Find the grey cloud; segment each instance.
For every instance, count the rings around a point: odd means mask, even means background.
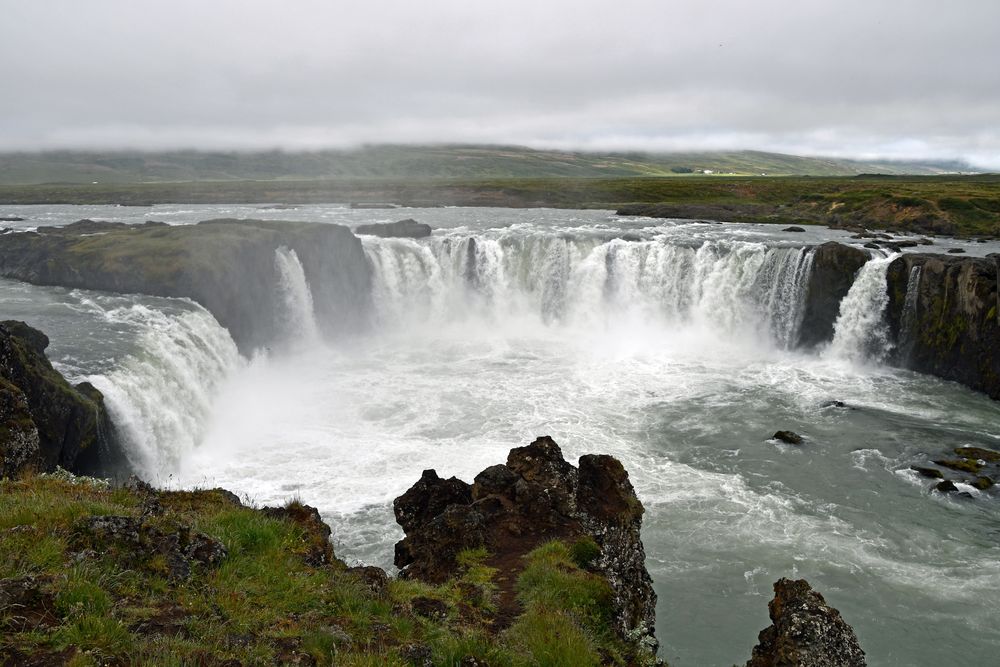
[[[248,1],[170,2],[0,0],[5,20],[0,26],[0,150],[75,147],[311,148],[383,141],[482,141],[561,147],[650,149],[753,148],[827,154],[902,157],[962,157],[1000,169],[1000,67],[1000,3],[976,0],[799,1],[762,0],[571,2],[389,2]]]

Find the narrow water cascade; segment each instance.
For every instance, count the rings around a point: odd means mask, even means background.
[[[922,266],[913,266],[910,270],[907,281],[906,292],[901,320],[899,337],[900,359],[905,362],[910,357],[917,333],[916,328],[919,291],[921,271]]]
[[[888,327],[884,317],[888,299],[886,287],[886,275],[889,265],[896,256],[892,255],[887,257],[873,257],[860,270],[852,286],[840,306],[840,312],[836,321],[834,337],[826,352],[831,357],[857,362],[881,362],[888,354],[890,345]]]
[[[275,265],[278,281],[277,286],[283,307],[281,326],[288,343],[294,346],[311,344],[319,340],[319,332],[316,320],[312,294],[304,269],[295,250],[282,246],[275,250]]]

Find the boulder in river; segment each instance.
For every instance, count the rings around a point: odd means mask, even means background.
[[[785,228],[781,231],[788,232],[805,232],[805,229],[801,227],[797,226],[792,226]]]
[[[778,430],[771,438],[787,444],[799,445],[803,443],[803,439],[801,435],[789,430]]]

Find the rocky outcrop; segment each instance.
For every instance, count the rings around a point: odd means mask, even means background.
[[[58,466],[70,470],[91,473],[113,473],[123,465],[123,458],[115,442],[113,429],[100,392],[87,382],[72,386],[54,369],[44,353],[49,343],[46,335],[20,321],[0,321],[0,477],[15,477],[25,470],[52,471]]]
[[[125,516],[92,516],[80,520],[74,529],[72,541],[83,557],[89,549],[95,553],[113,552],[118,562],[129,567],[140,567],[153,571],[160,571],[171,579],[187,579],[191,574],[193,566],[217,566],[228,554],[226,547],[217,539],[192,529],[188,525],[177,523],[167,525],[162,521],[154,522],[148,519]]]
[[[423,238],[431,235],[432,229],[430,225],[424,223],[420,223],[413,219],[406,219],[393,223],[379,223],[362,225],[358,226],[355,230],[357,234],[370,235],[386,238]]]
[[[370,269],[359,240],[345,226],[277,221],[219,219],[194,225],[170,226],[159,224],[134,225],[84,221],[62,227],[0,236],[0,275],[36,284],[190,298],[207,308],[233,337],[243,352],[271,344],[284,328],[284,304],[275,257],[276,250],[283,247],[296,251],[311,289],[318,324],[329,333],[363,326],[369,313]]]
[[[775,597],[769,604],[769,614],[773,624],[760,632],[758,645],[753,649],[752,658],[746,663],[746,667],[862,667],[866,664],[865,655],[858,642],[853,630],[843,619],[837,610],[827,605],[822,595],[812,590],[807,581],[782,579],[774,584]]]
[[[564,460],[559,446],[548,436],[537,439],[528,446],[511,450],[505,465],[495,465],[479,473],[471,485],[454,478],[442,479],[432,470],[425,471],[418,483],[393,502],[397,519],[407,536],[396,545],[395,562],[402,575],[435,583],[447,580],[456,573],[458,553],[466,549],[484,547],[491,553],[490,565],[501,571],[499,580],[513,582],[523,565],[521,558],[532,549],[552,539],[596,544],[590,567],[605,577],[613,593],[615,629],[621,637],[634,641],[644,636],[652,638],[656,598],[645,564],[645,555],[639,532],[644,509],[634,492],[626,472],[617,458],[601,455],[582,456],[577,468]]]
[[[810,348],[832,340],[834,327],[839,312],[840,304],[850,289],[858,272],[870,257],[868,253],[860,249],[834,242],[828,242],[818,246],[813,252],[811,271],[806,289],[804,314],[798,344],[803,347]]]
[[[984,258],[951,256],[938,254],[907,254],[896,259],[889,266],[886,279],[889,298],[886,314],[891,337],[895,344],[891,360],[896,365],[961,383],[1000,400],[1000,295],[998,291],[998,274],[1000,270],[1000,255],[994,254]]]

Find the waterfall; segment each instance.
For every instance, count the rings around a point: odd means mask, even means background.
[[[160,479],[174,469],[183,457],[199,444],[219,385],[240,362],[238,351],[231,337],[205,309],[188,302],[189,307],[175,312],[149,307],[139,304],[107,310],[102,314],[108,321],[139,331],[134,350],[107,374],[91,375],[86,378],[103,393],[111,416],[123,437],[126,454],[132,466],[151,479]]]
[[[737,337],[756,336],[784,349],[795,345],[804,312],[804,295],[813,256],[810,248],[776,247],[745,241],[710,241],[696,247],[671,243],[662,238],[643,241],[509,230],[496,236],[437,236],[422,240],[364,238],[364,247],[373,268],[373,288],[376,316],[381,326],[390,328],[474,318],[497,322],[515,318],[531,318],[543,325],[590,328],[625,322],[660,323],[670,326],[697,326]]]
[[[916,338],[917,309],[921,271],[921,266],[917,265],[911,267],[908,277],[906,292],[900,326],[899,343],[900,354],[904,363],[909,358]]]
[[[281,325],[288,340],[297,343],[307,343],[317,341],[319,337],[311,291],[302,265],[295,251],[284,246],[275,249],[275,265],[277,272],[277,285],[283,306]]]
[[[833,357],[855,361],[883,361],[890,349],[887,323],[884,316],[888,300],[886,277],[889,265],[896,255],[885,257],[873,257],[862,267],[848,293],[841,303],[833,339],[827,351]]]

